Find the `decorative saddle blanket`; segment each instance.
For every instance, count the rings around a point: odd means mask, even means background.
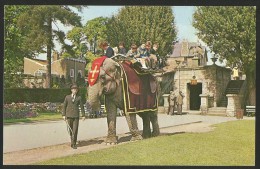
[[[125,105],[124,105],[126,114],[127,113],[133,113],[149,111],[156,111],[158,106],[157,103],[158,103],[157,98],[157,84],[155,78],[149,73],[143,73],[136,68],[133,68],[133,65],[129,62],[125,61],[121,63],[120,63],[123,73],[123,83],[124,101]]]

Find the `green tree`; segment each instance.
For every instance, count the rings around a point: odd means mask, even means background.
[[[106,24],[108,20],[108,18],[104,17],[98,17],[91,20],[89,20],[83,28],[83,31],[86,36],[86,38],[90,45],[91,50],[94,51],[95,48],[95,52],[96,51],[98,47],[97,43],[102,40],[107,40],[107,28]]]
[[[78,6],[56,5],[34,5],[28,7],[30,8],[20,15],[18,23],[19,23],[19,27],[23,30],[24,36],[24,41],[23,45],[31,52],[30,56],[32,57],[40,53],[47,53],[47,69],[46,78],[47,88],[51,88],[51,53],[55,46],[53,41],[56,40],[62,44],[62,48],[69,53],[73,51],[71,46],[66,44],[64,40],[65,40],[65,33],[57,27],[58,22],[66,26],[72,25],[73,26],[81,26],[81,17],[71,9],[74,7],[80,11],[85,6]],[[56,27],[56,29],[53,28]]]
[[[91,67],[92,63],[95,59],[99,57],[99,55],[94,55],[92,52],[88,51],[87,54],[86,61],[87,65],[86,63],[86,67],[85,70],[87,74],[88,72]]]
[[[24,51],[22,48],[22,37],[20,29],[17,26],[17,20],[20,14],[27,10],[30,7],[26,6],[6,5],[4,8],[4,40],[4,87],[6,88],[23,87],[23,81],[22,74],[18,75],[17,72],[23,72],[23,59]]]
[[[67,33],[67,39],[71,41],[72,42],[73,52],[74,52],[73,56],[77,58],[78,57],[85,57],[88,49],[86,42],[86,36],[83,31],[83,28],[81,27],[75,27]],[[71,56],[68,52],[67,54],[64,55]]]
[[[65,77],[63,74],[60,79],[59,84],[60,88],[64,88],[66,86],[66,82]]]
[[[111,46],[117,46],[120,41],[124,41],[127,47],[130,47],[133,42],[139,45],[143,42],[149,40],[153,43],[157,42],[160,46],[158,51],[161,56],[164,56],[172,50],[172,41],[176,40],[176,31],[174,25],[174,19],[173,12],[171,7],[161,6],[128,6],[121,8],[118,14],[112,17],[108,20],[107,27],[107,32],[108,40],[111,44]]]
[[[241,69],[246,75],[248,87],[248,105],[255,105],[255,86],[256,72],[255,68],[256,56],[256,6],[234,6],[230,7],[226,6],[212,7],[203,7],[197,7],[197,8],[194,14],[193,26],[198,30],[198,37],[204,41],[210,48],[210,50],[219,55],[220,60],[226,59],[230,63],[236,63],[241,65]]]

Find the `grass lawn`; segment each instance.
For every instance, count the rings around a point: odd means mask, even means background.
[[[40,115],[39,116],[30,118],[16,119],[5,119],[3,120],[4,124],[11,124],[19,122],[28,122],[28,123],[37,121],[48,120],[55,120],[62,119],[62,117],[60,113],[50,112],[42,112],[38,114]]]
[[[163,166],[167,165],[194,166],[255,166],[255,120],[240,120],[238,121],[234,121],[213,125],[216,127],[213,131],[205,133],[190,133],[166,135],[144,140],[123,144],[113,147],[83,154],[54,159],[36,164],[37,165],[114,165],[152,165]]]

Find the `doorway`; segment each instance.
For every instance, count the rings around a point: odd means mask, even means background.
[[[201,99],[199,95],[202,94],[202,83],[198,83],[195,85],[191,85],[189,82],[188,84],[188,88],[190,92],[189,103],[190,101],[190,110],[199,110],[200,108],[201,103]]]

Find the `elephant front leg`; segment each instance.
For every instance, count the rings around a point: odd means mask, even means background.
[[[132,114],[134,113],[130,114],[126,113],[126,117],[125,115],[129,128],[129,129],[132,135],[131,141],[140,140],[142,139],[142,137],[139,131],[137,123],[136,114]]]
[[[117,143],[116,130],[116,106],[112,104],[106,104],[107,116],[108,132],[106,140],[106,144],[108,145],[111,144],[115,144]]]

